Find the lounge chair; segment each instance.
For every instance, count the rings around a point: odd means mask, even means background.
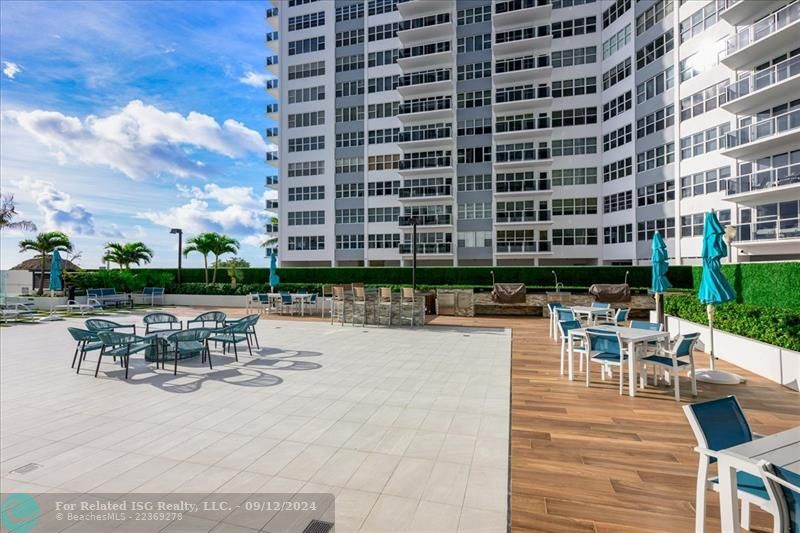
[[[66,304],[57,305],[54,309],[69,312],[74,312],[76,311],[82,315],[91,312],[104,309],[101,303],[94,298],[90,298],[87,303],[80,303],[75,300],[68,300]]]
[[[149,334],[151,331],[151,326],[168,324],[170,328],[163,328],[156,331],[172,330],[174,324],[178,324],[178,330],[182,329],[182,322],[176,316],[169,313],[161,312],[157,312],[153,313],[149,313],[143,317],[143,321],[146,327],[145,335]]]

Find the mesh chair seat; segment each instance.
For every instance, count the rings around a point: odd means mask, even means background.
[[[246,340],[246,333],[219,333],[217,334],[213,334],[209,337],[208,341],[225,342],[242,342]]]
[[[628,355],[623,353],[621,357],[619,353],[605,352],[599,352],[591,354],[591,358],[596,361],[600,361],[619,362],[620,360],[624,361],[628,359]]]
[[[737,471],[736,476],[737,488],[739,490],[768,500],[769,496],[763,480],[759,477],[743,471]],[[708,480],[715,485],[719,483],[717,476]]]
[[[651,362],[655,364],[658,364],[671,367],[673,365],[672,358],[663,356],[655,355],[650,355],[652,356],[641,357],[640,360],[646,362]],[[681,359],[677,359],[676,362],[678,367],[689,365],[689,362]]]

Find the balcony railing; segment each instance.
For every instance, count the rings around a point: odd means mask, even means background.
[[[496,249],[497,253],[532,253],[547,252],[551,251],[550,242],[548,241],[529,241],[525,242],[504,243],[500,242],[496,243]]]
[[[530,118],[521,119],[510,121],[503,121],[497,120],[495,127],[496,133],[506,133],[550,128],[550,121],[549,117],[532,117]]]
[[[790,239],[796,239],[800,238],[800,218],[792,218],[788,219],[767,221],[760,221],[736,225],[737,234],[736,232],[735,242],[739,242]]]
[[[536,7],[544,6],[550,4],[550,0],[509,0],[511,1],[500,2],[495,5],[495,13],[498,14]]]
[[[798,55],[783,61],[766,69],[761,70],[749,73],[746,77],[741,78],[727,87],[727,100],[730,101],[747,95],[751,93],[781,82],[793,76],[800,74],[800,55]]]
[[[452,224],[452,214],[431,214],[429,215],[404,215],[399,217],[398,225],[401,227],[408,227],[413,225],[414,220],[416,220],[418,226],[448,225]]]
[[[399,162],[399,170],[405,170],[420,169],[445,167],[443,168],[451,167],[452,157],[442,157],[418,158],[412,159],[404,159]]]
[[[733,148],[774,136],[781,133],[800,128],[800,108],[784,113],[729,132],[726,138],[728,149]]]
[[[451,80],[451,73],[450,69],[445,69],[441,70],[434,70],[402,75],[398,80],[398,87],[403,87],[447,81]]]
[[[495,44],[502,44],[539,37],[545,37],[550,35],[550,28],[547,24],[541,26],[524,28],[497,33],[495,37]]]
[[[408,114],[451,109],[452,107],[452,102],[450,98],[438,99],[404,102],[400,104],[398,111],[399,114]]]
[[[549,148],[535,148],[533,149],[528,149],[496,152],[495,157],[495,163],[504,163],[530,161],[546,160],[551,159]]]
[[[400,199],[436,197],[447,196],[452,196],[452,185],[431,185],[429,186],[414,186],[402,187],[398,190]]]
[[[800,184],[800,164],[796,164],[762,170],[752,173],[729,178],[726,182],[726,195],[732,195],[756,191],[768,190],[788,185]]]
[[[759,41],[800,19],[800,2],[796,2],[781,9],[759,21],[751,25],[745,27],[736,32],[736,34],[726,40],[726,44],[725,57],[729,56],[746,47]]]
[[[426,16],[400,22],[398,27],[398,31],[404,31],[448,23],[450,22],[450,13],[440,13],[435,15]]]
[[[547,67],[550,65],[550,55],[541,55],[539,56],[529,56],[517,58],[513,58],[497,61],[495,65],[495,73],[499,74],[531,69]]]
[[[417,254],[448,254],[452,253],[452,243],[417,243]],[[408,243],[401,243],[399,246],[399,254],[412,254],[412,244]]]
[[[550,210],[524,210],[520,211],[514,211],[496,212],[496,223],[514,223],[537,222],[546,222],[551,220],[550,214]]]
[[[442,128],[434,128],[420,129],[400,132],[398,138],[398,142],[402,143],[405,142],[411,142],[427,140],[446,139],[451,138],[451,127],[444,127]]]
[[[551,190],[551,185],[549,180],[523,180],[521,181],[497,181],[495,185],[495,191],[498,193],[513,193],[526,192],[547,191]]]
[[[542,86],[538,87],[531,87],[508,89],[496,90],[495,101],[498,104],[536,99],[549,98],[550,96],[550,90],[548,86]]]
[[[398,59],[404,59],[408,58],[434,54],[445,52],[449,52],[451,48],[449,40],[436,43],[428,44],[404,48],[399,51]]]

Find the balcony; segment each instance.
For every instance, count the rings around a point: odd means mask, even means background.
[[[403,98],[416,97],[437,93],[452,92],[453,85],[452,82],[451,69],[440,69],[411,73],[400,76],[397,89]]]
[[[533,56],[529,56],[498,60],[495,63],[495,73],[493,78],[496,86],[502,85],[528,83],[541,80],[550,76],[552,69],[550,62],[550,55],[545,55]]]
[[[266,224],[265,225],[265,233],[268,234],[274,234],[279,232],[279,224],[268,223]]]
[[[265,132],[265,136],[273,142],[277,142],[279,133],[279,128],[277,127],[269,127],[271,128],[266,128]]]
[[[400,188],[398,192],[400,200],[440,200],[446,198],[452,197],[452,184],[443,184],[441,185],[415,186],[405,186]]]
[[[505,195],[518,196],[528,194],[552,193],[550,180],[546,179],[531,179],[529,180],[501,181],[496,181],[495,186],[495,192],[497,196],[507,196]]]
[[[760,0],[756,1],[748,0],[734,0],[728,2],[728,7],[718,15],[732,26],[739,26],[752,21],[757,20],[779,8],[785,3],[785,0]]]
[[[549,136],[552,131],[549,117],[527,117],[522,119],[508,120],[509,121],[501,120],[506,117],[497,117],[495,122],[494,137],[497,143],[502,143],[516,139],[522,140],[537,137]]]
[[[518,168],[523,169],[528,169],[532,166],[548,165],[552,163],[551,153],[549,148],[520,148],[508,151],[497,151],[495,154],[495,160],[494,165],[499,170],[505,170]]]
[[[800,218],[760,221],[736,225],[736,236],[732,245],[751,255],[767,254],[765,255],[796,254],[800,253]]]
[[[278,209],[278,201],[276,200],[266,200],[265,203],[265,209],[269,210]]]
[[[452,243],[420,243],[418,242],[416,247],[418,255],[452,255]],[[401,243],[398,248],[399,254],[404,255],[412,255],[412,243]]]
[[[279,85],[279,81],[276,77],[275,79],[270,79],[266,81],[266,90],[269,95],[276,99],[280,97]]]
[[[397,63],[404,72],[419,69],[430,68],[440,66],[444,67],[452,65],[454,60],[450,41],[442,41],[440,42],[427,44],[403,48],[399,51]]]
[[[445,12],[401,21],[398,30],[398,37],[403,45],[407,46],[412,43],[429,41],[433,39],[452,36],[454,32],[454,28],[449,12]]]
[[[721,106],[726,110],[732,113],[740,114],[769,107],[771,103],[789,101],[800,92],[800,55],[788,59],[766,69],[748,73],[746,77],[742,78],[727,87],[727,102]]]
[[[398,137],[398,143],[403,150],[410,149],[417,149],[439,147],[452,145],[453,140],[451,129],[448,125],[447,127],[416,129],[408,131],[401,131]]]
[[[273,31],[271,32],[267,32],[265,38],[267,46],[274,52],[277,54],[280,52],[279,35],[278,31]]]
[[[404,175],[417,174],[429,174],[443,171],[452,171],[452,158],[448,156],[436,156],[423,158],[404,159],[399,162],[399,171],[404,173]]]
[[[773,168],[764,169],[753,173],[730,178],[726,181],[726,200],[742,205],[751,206],[795,198],[800,198],[800,164],[796,164]]]
[[[497,225],[519,225],[542,224],[548,224],[552,222],[549,210],[542,210],[530,209],[528,210],[496,212],[496,216],[495,220]]]
[[[538,21],[548,21],[550,17],[552,9],[550,4],[550,0],[508,0],[510,1],[499,2],[494,5],[493,23],[496,30],[522,24],[528,24]]]
[[[269,72],[276,76],[280,76],[279,56],[275,55],[276,56],[270,56],[266,58],[266,67]]]
[[[398,223],[399,227],[412,227],[415,219],[418,226],[452,226],[452,214],[430,214],[428,215],[404,215],[399,217]]]
[[[272,119],[276,121],[279,120],[279,107],[277,103],[273,103],[271,104],[267,104],[265,109],[265,113],[267,117]]]
[[[404,102],[400,104],[398,111],[398,117],[403,123],[422,120],[426,121],[447,120],[452,120],[453,115],[452,100],[450,96],[446,98],[435,98]]]
[[[497,114],[501,114],[517,112],[535,109],[550,106],[552,102],[549,86],[545,85],[536,86],[530,85],[524,86],[503,88],[495,90],[495,101],[494,106]]]
[[[754,66],[782,51],[794,47],[797,42],[798,29],[800,29],[800,2],[795,2],[775,12],[763,19],[751,25],[740,28],[733,36],[727,39],[721,62],[731,69],[740,70],[748,66]]]
[[[551,45],[552,39],[549,24],[535,27],[528,27],[504,32],[496,34],[493,50],[496,58],[519,55],[538,50],[542,50],[547,51]]]
[[[439,2],[427,0],[398,0],[397,5],[397,9],[404,19],[419,17],[435,13],[443,8]]]
[[[266,176],[265,181],[265,187],[268,188],[276,189],[279,185],[279,181],[278,176],[272,175],[270,176]]]
[[[726,135],[726,147],[723,151],[723,155],[739,159],[755,159],[761,155],[780,152],[785,149],[794,149],[800,142],[800,109],[796,109],[777,116],[766,119],[730,132]]]
[[[503,254],[515,255],[532,254],[547,254],[552,253],[551,246],[549,241],[528,241],[524,242],[518,242],[506,243],[500,242],[496,243],[496,252],[498,255]]]
[[[279,165],[279,159],[277,150],[271,151],[266,152],[265,157],[265,162],[270,165],[277,168]]]

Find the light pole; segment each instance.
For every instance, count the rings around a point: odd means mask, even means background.
[[[412,290],[416,295],[416,276],[417,254],[417,217],[413,215],[412,220]]]
[[[182,256],[182,235],[183,231],[179,228],[172,228],[170,231],[171,234],[178,234],[178,257],[177,280],[177,284],[180,285],[181,283]]]

